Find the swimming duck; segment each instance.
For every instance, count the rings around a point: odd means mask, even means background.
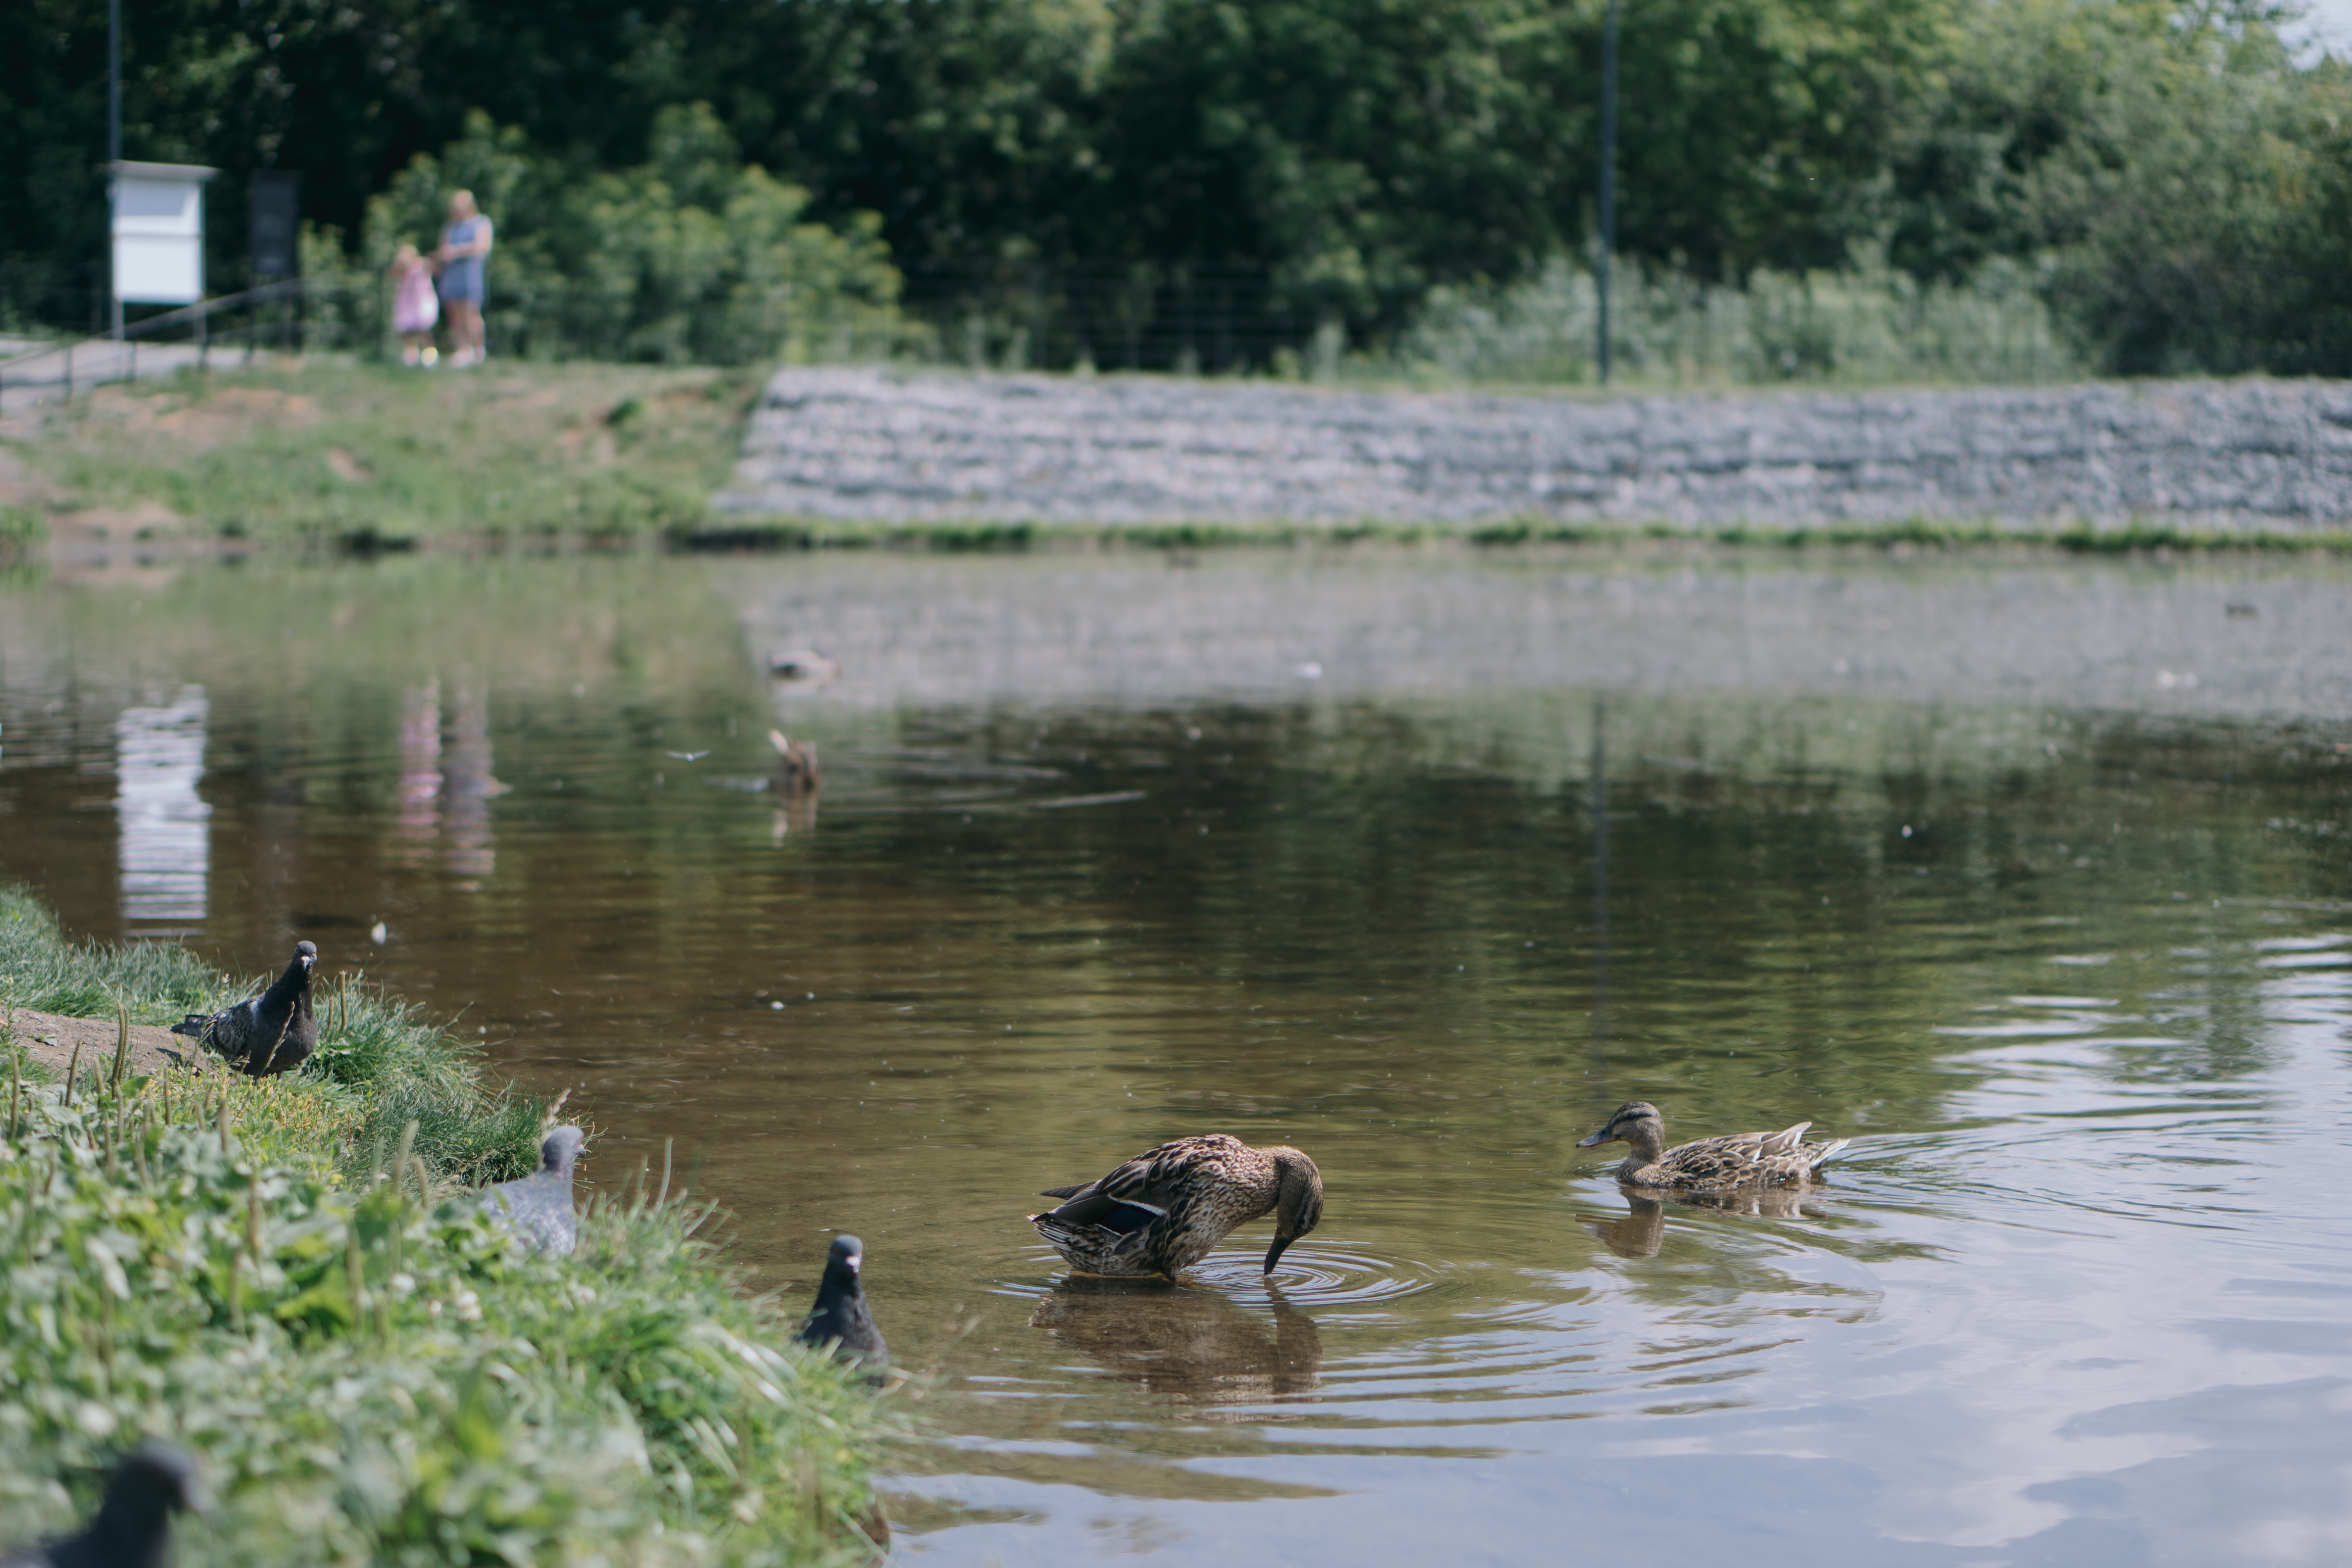
[[[1643,1100],[1622,1104],[1601,1128],[1576,1145],[1589,1149],[1618,1139],[1628,1142],[1633,1151],[1614,1173],[1627,1185],[1698,1191],[1717,1191],[1754,1184],[1806,1182],[1850,1142],[1850,1139],[1809,1144],[1800,1142],[1811,1122],[1801,1122],[1775,1133],[1753,1132],[1716,1137],[1664,1150],[1664,1120],[1655,1107]]]
[[[1208,1134],[1174,1140],[1140,1153],[1096,1181],[1047,1190],[1042,1194],[1066,1200],[1051,1211],[1029,1216],[1035,1228],[1074,1268],[1091,1273],[1118,1276],[1162,1275],[1172,1279],[1233,1230],[1272,1211],[1277,1217],[1276,1234],[1265,1259],[1264,1273],[1270,1274],[1286,1248],[1320,1223],[1324,1198],[1320,1173],[1311,1158],[1289,1146],[1253,1148],[1226,1134]]]
[[[769,673],[772,679],[782,682],[812,685],[828,683],[839,678],[841,668],[837,660],[821,648],[801,648],[772,651],[767,659]]]
[[[225,1058],[235,1070],[257,1077],[286,1072],[300,1065],[317,1047],[318,1027],[311,999],[311,979],[319,951],[311,942],[301,941],[285,972],[267,991],[215,1015],[189,1014],[170,1032],[195,1038]]]
[[[781,731],[771,730],[769,739],[780,760],[776,788],[780,795],[789,800],[814,796],[822,788],[822,779],[814,744],[790,740]]]

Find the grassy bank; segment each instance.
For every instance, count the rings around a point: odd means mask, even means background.
[[[183,1528],[182,1563],[782,1563],[870,1558],[853,1524],[872,1504],[866,1472],[880,1426],[870,1392],[832,1364],[789,1346],[790,1310],[743,1296],[694,1233],[701,1215],[652,1180],[589,1207],[572,1258],[526,1257],[476,1215],[465,1190],[528,1168],[543,1108],[487,1089],[457,1044],[400,1006],[352,984],[323,998],[320,1067],[261,1083],[175,1069],[142,1079],[85,1060],[71,1083],[37,1080],[8,1037],[0,1138],[0,1544],[60,1531],[92,1505],[110,1458],[148,1434],[201,1453],[221,1502],[217,1519]],[[67,944],[46,911],[22,893],[0,892],[0,990],[9,1005],[170,1019],[236,993],[176,949]]]
[[[894,549],[947,552],[1211,548],[1461,541],[1487,549],[1535,543],[1612,547],[1654,541],[1747,548],[2031,547],[2083,554],[2230,550],[2341,553],[2352,550],[2352,532],[2341,529],[2206,530],[2153,519],[2116,525],[2011,526],[1981,519],[1933,517],[1780,527],[1564,521],[1541,516],[1466,526],[1396,522],[1087,524],[976,521],[877,522],[712,513],[707,499],[728,479],[762,376],[752,371],[507,363],[481,372],[433,372],[317,358],[105,388],[51,419],[13,452],[50,490],[53,505],[0,505],[0,560],[32,552],[47,535],[104,542],[287,545],[365,553],[442,545],[644,545],[688,550]]]
[[[51,417],[16,453],[63,500],[55,515],[60,532],[71,531],[79,514],[103,513],[90,523],[147,540],[172,537],[393,550],[437,539],[594,542],[641,540],[695,525],[733,462],[745,411],[761,384],[756,373],[582,363],[497,363],[479,371],[429,371],[316,357],[106,387]]]

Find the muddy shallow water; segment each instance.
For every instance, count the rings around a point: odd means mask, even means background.
[[[2352,573],[2300,565],[1848,564],[1381,553],[1334,556],[494,562],[194,570],[100,588],[0,584],[0,876],[31,882],[81,935],[173,935],[242,973],[273,967],[294,936],[448,1015],[524,1083],[576,1089],[602,1132],[587,1170],[614,1182],[671,1140],[697,1187],[732,1208],[738,1257],[795,1295],[812,1288],[831,1228],[864,1237],[871,1294],[929,1429],[893,1500],[905,1558],[939,1563],[1539,1562],[1629,1548],[1762,1563],[2338,1563],[2352,1551],[2352,1227],[2337,1181],[2352,1113]],[[1023,1220],[1036,1197],[1170,1135],[1211,1130],[1308,1149],[1329,1184],[1326,1222],[1263,1280],[1264,1222],[1170,1289],[1071,1280]],[[1659,1101],[1678,1137],[1801,1121],[1855,1142],[1822,1190],[1744,1203],[1630,1200],[1575,1139],[1631,1097]],[[813,810],[768,789],[772,725],[816,744],[826,783]],[[830,685],[772,686],[765,654],[814,645],[842,663]]]

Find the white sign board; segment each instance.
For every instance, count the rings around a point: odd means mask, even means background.
[[[217,171],[197,166],[124,163],[109,166],[113,178],[112,268],[114,295],[120,302],[187,304],[204,299],[204,244],[203,186]]]

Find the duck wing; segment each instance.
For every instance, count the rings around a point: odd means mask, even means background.
[[[1129,1159],[1097,1181],[1045,1192],[1044,1195],[1065,1199],[1050,1215],[1067,1226],[1095,1226],[1129,1235],[1187,1207],[1202,1165],[1219,1161],[1228,1146],[1242,1147],[1224,1134],[1174,1140]]]
[[[1701,1140],[1669,1150],[1658,1162],[1679,1183],[1704,1184],[1736,1182],[1758,1173],[1767,1139],[1763,1133],[1746,1133]]]

